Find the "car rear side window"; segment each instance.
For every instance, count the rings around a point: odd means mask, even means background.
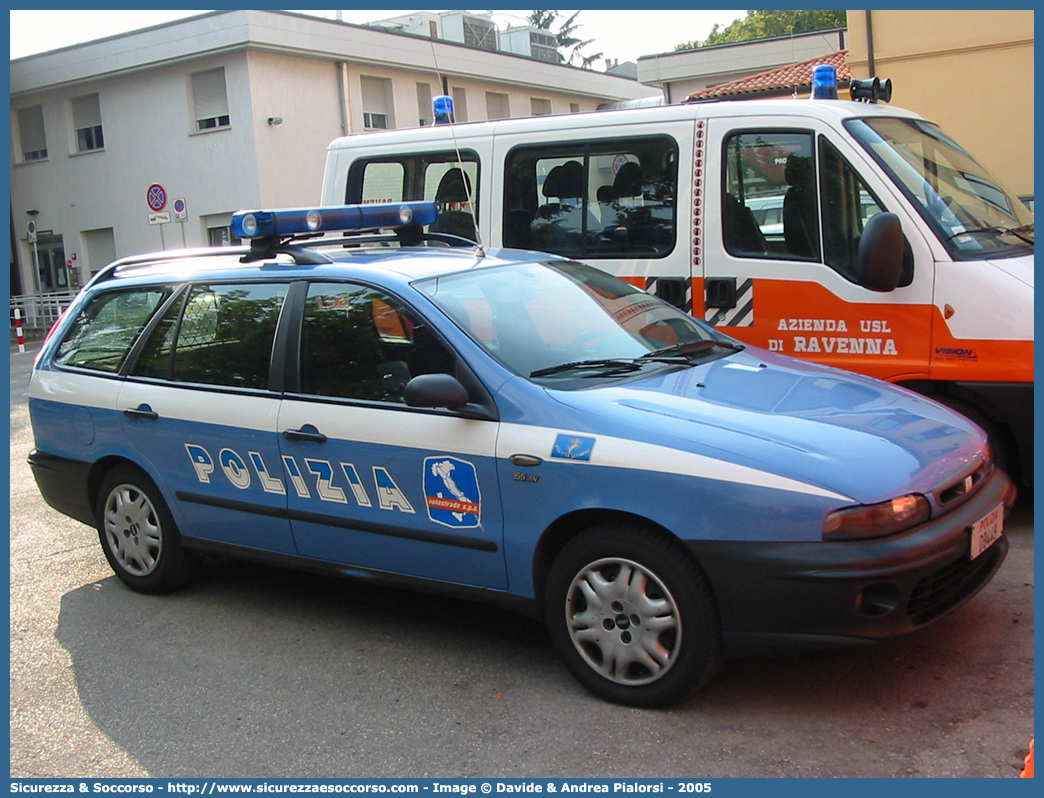
[[[134,369],[134,375],[211,385],[259,389],[267,388],[272,348],[279,315],[288,290],[287,284],[218,284],[192,286],[183,300],[172,308],[155,328]]]
[[[73,323],[59,347],[54,361],[57,366],[76,367],[111,373],[119,373],[131,347],[153,315],[172,291],[166,287],[151,286],[146,288],[105,292],[91,298]]]

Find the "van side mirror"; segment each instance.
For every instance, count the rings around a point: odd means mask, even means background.
[[[873,291],[886,292],[893,291],[898,285],[902,276],[905,241],[899,218],[896,214],[883,212],[870,217],[861,235],[856,256],[856,271],[855,276],[859,284]]]
[[[451,410],[461,410],[469,403],[469,394],[462,384],[452,375],[443,373],[417,375],[405,385],[403,397],[407,407],[424,408],[443,408]]]

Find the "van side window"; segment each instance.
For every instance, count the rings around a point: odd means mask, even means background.
[[[345,283],[316,283],[309,286],[305,307],[300,348],[300,387],[303,394],[363,400],[402,403],[404,386],[415,375],[431,373],[454,373],[455,358],[426,323],[396,299],[370,287]]]
[[[152,286],[147,288],[107,292],[96,295],[84,308],[72,324],[59,347],[54,360],[56,365],[82,368],[118,374],[131,347],[152,316],[171,292],[169,288]]]
[[[664,257],[672,251],[676,242],[677,146],[668,136],[518,147],[508,153],[505,179],[504,244],[508,247],[540,250],[577,258]]]
[[[254,389],[267,389],[272,347],[278,318],[287,292],[286,284],[192,285],[184,300],[161,320],[146,343],[133,374],[176,381]]]
[[[854,280],[856,257],[859,241],[867,220],[883,210],[864,182],[830,142],[820,137],[821,190],[823,223],[824,262],[848,278]],[[900,281],[900,285],[908,285],[912,276],[912,260],[908,259],[904,276]]]
[[[733,255],[741,257],[819,259],[820,248],[813,136],[811,132],[787,131],[747,131],[730,135],[726,140],[722,212],[723,238],[726,250]]]
[[[379,159],[361,159],[353,163],[349,171],[345,200],[346,204],[411,201],[434,201],[439,209],[439,216],[428,228],[429,232],[451,234],[478,241],[474,221],[477,217],[479,182],[477,154],[471,151],[461,151],[459,158],[456,152],[425,153],[383,157]]]

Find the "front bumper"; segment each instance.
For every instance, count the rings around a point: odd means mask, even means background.
[[[686,541],[711,582],[718,604],[726,656],[734,657],[780,653],[809,647],[865,644],[914,631],[964,603],[988,583],[1005,558],[1009,543],[1003,535],[975,559],[970,559],[971,526],[1003,502],[1006,514],[1014,502],[1016,491],[1007,475],[996,469],[975,494],[949,513],[907,532],[870,541],[793,543],[784,542]]]

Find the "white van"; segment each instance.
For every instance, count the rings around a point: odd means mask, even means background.
[[[967,414],[989,432],[1000,461],[1027,484],[1032,483],[1033,383],[1033,215],[937,126],[908,111],[870,103],[820,99],[703,103],[504,120],[360,134],[337,139],[329,146],[322,200],[324,204],[434,199],[441,211],[431,229],[470,237],[484,244],[547,251],[584,260],[661,296],[741,340],[775,351],[862,373],[925,393]],[[900,227],[902,235],[863,235],[877,215]],[[872,245],[893,247],[888,269],[869,268]],[[779,212],[778,228],[755,216],[775,204]]]

